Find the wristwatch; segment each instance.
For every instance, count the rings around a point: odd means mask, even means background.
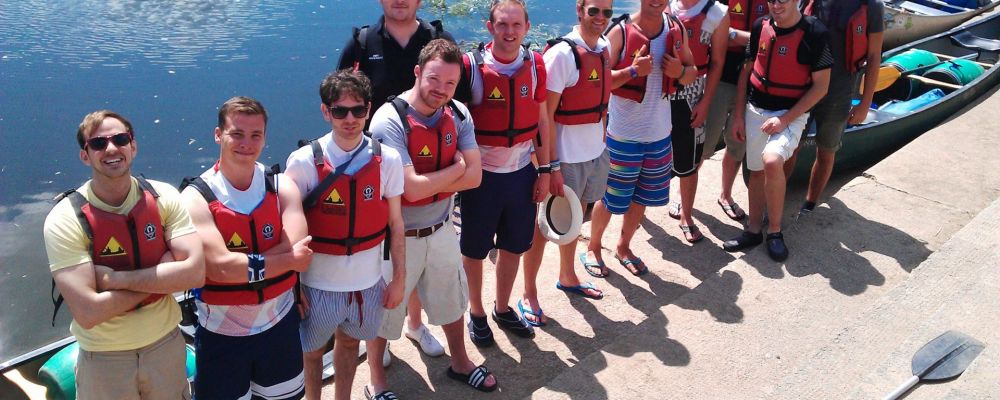
[[[638,69],[634,66],[630,66],[629,68],[629,72],[632,79],[636,78],[639,76],[637,70]]]
[[[551,173],[551,166],[546,165],[544,166],[539,166],[537,169],[537,173],[542,174],[547,174]]]

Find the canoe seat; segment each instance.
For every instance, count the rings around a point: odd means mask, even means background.
[[[983,51],[996,52],[1000,51],[1000,40],[980,37],[974,35],[968,31],[963,31],[950,36],[951,40],[956,44],[962,47]]]
[[[951,13],[938,9],[920,4],[908,1],[904,1],[898,6],[901,8],[920,14],[932,16],[939,16],[950,15]]]

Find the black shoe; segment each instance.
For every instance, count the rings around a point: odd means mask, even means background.
[[[534,329],[525,322],[513,309],[508,306],[506,311],[502,313],[497,313],[495,309],[493,310],[492,319],[497,323],[499,327],[517,336],[524,338],[534,338],[535,334]]]
[[[478,347],[488,347],[493,346],[495,342],[492,331],[488,324],[486,316],[479,317],[473,316],[470,312],[468,325],[469,335],[472,342]]]
[[[761,233],[754,233],[747,231],[743,231],[739,237],[725,241],[723,244],[723,249],[728,252],[734,252],[756,246],[763,242],[763,237]]]
[[[768,254],[772,260],[779,262],[785,261],[789,254],[788,250],[784,243],[782,232],[776,232],[767,234],[767,248]]]

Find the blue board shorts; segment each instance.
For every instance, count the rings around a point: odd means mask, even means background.
[[[610,213],[618,215],[624,214],[632,202],[649,207],[665,206],[669,201],[669,186],[672,175],[672,149],[670,137],[649,143],[614,139],[609,135],[607,141],[608,151],[610,155],[610,167],[607,183],[607,189],[602,200]]]

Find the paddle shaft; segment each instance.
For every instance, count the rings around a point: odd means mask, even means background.
[[[956,90],[961,89],[961,86],[948,83],[932,79],[919,75],[907,75],[906,78],[919,81],[926,84],[934,86]]]
[[[920,378],[914,375],[908,380],[896,389],[891,393],[886,396],[883,400],[895,400],[915,386],[919,382]]]
[[[935,53],[931,53],[941,59],[950,60],[962,58],[965,58],[963,57],[956,57],[943,54]],[[990,68],[994,66],[995,65],[987,63],[976,61],[972,61],[979,65],[985,68]],[[971,60],[971,58],[968,59]]]

